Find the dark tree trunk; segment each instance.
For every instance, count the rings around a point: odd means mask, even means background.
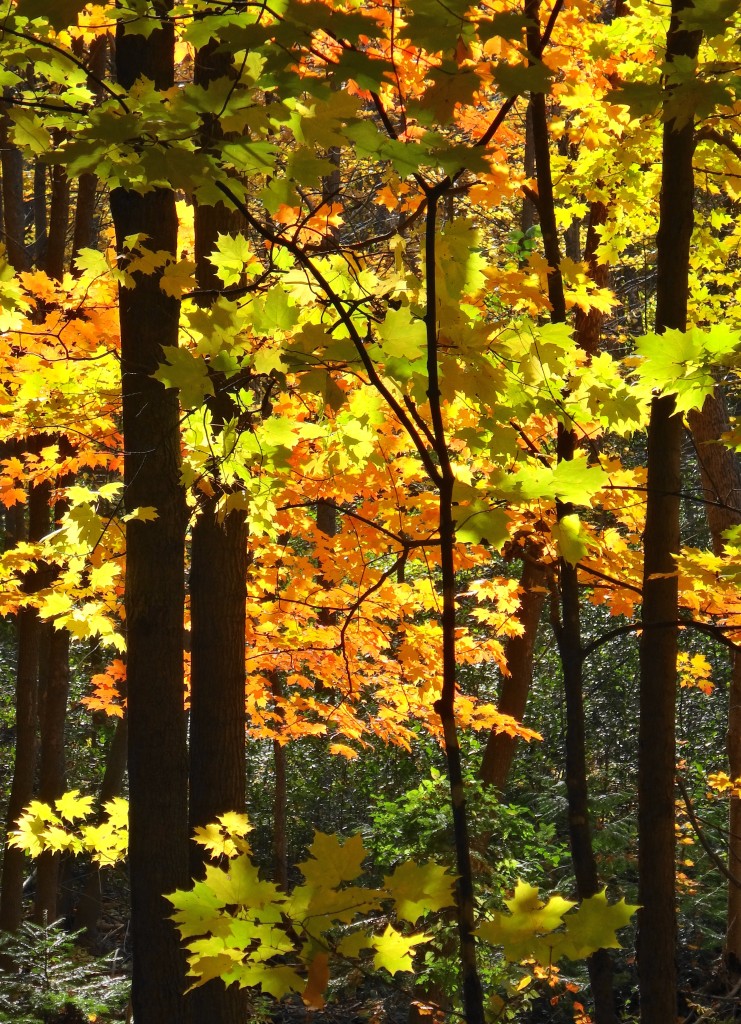
[[[11,266],[17,271],[29,270],[30,262],[25,245],[25,218],[23,194],[23,157],[17,147],[8,140],[8,120],[4,113],[0,121],[0,169],[2,173],[3,215],[4,219],[2,227],[7,259]]]
[[[688,419],[700,467],[703,492],[706,502],[706,514],[715,552],[720,555],[724,546],[723,530],[741,524],[741,465],[738,454],[724,445],[720,439],[731,428],[722,392],[717,388],[715,395],[707,397],[702,410],[690,412]],[[730,779],[741,777],[741,652],[734,650],[731,657],[732,670],[729,691],[729,705],[727,735],[727,749]],[[727,894],[727,918],[724,956],[729,970],[738,973],[741,969],[741,887],[729,879]],[[728,868],[732,876],[741,879],[741,798],[731,794],[729,808]]]
[[[273,880],[287,892],[288,886],[287,826],[287,763],[285,745],[276,739],[273,743],[274,773],[273,828]],[[284,695],[284,689],[278,671],[272,671],[271,676],[271,686],[274,697],[281,699]],[[282,717],[282,705],[280,713]]]
[[[46,803],[50,803],[62,796],[66,787],[65,731],[70,678],[69,655],[70,636],[66,629],[55,630],[52,624],[44,624],[46,650],[40,680],[39,716],[41,743],[40,750],[39,799]],[[47,850],[38,858],[34,916],[37,922],[53,922],[59,917],[58,906],[60,855]]]
[[[118,720],[107,753],[105,770],[97,803],[100,810],[109,800],[121,795],[127,762],[128,728],[128,716]],[[92,865],[82,894],[78,903],[74,924],[75,929],[85,929],[84,941],[87,946],[94,948],[97,937],[97,926],[102,907],[103,886],[106,870]]]
[[[85,172],[78,178],[74,215],[72,246],[72,263],[83,248],[92,248],[96,246],[99,232],[96,222],[96,209],[99,198],[99,184],[96,174]],[[88,67],[98,80],[104,79],[109,43],[109,38],[104,33],[91,42],[88,57]],[[103,94],[99,85],[91,78],[88,83],[100,101]],[[81,56],[82,46],[78,49],[76,40],[73,44],[73,49],[77,56]]]
[[[678,585],[674,557],[680,546],[679,516],[681,421],[671,396],[653,399],[648,434],[648,463],[642,622],[640,645],[639,796],[639,925],[638,958],[641,1023],[646,1024],[674,1020],[677,1014],[674,803],[677,628],[665,626],[678,618]],[[657,292],[656,331],[686,328],[690,244],[693,226],[693,123],[678,129],[672,120],[664,123],[660,216],[657,243]],[[680,29],[676,16],[686,5],[684,0],[672,0],[672,19],[667,39],[667,60],[697,55],[700,36]]]
[[[560,558],[558,565],[560,600],[560,622],[557,614],[552,619],[562,665],[566,711],[566,786],[567,790],[570,846],[578,896],[581,900],[594,896],[600,889],[591,833],[583,691],[583,654],[580,625],[580,603],[577,567]],[[548,292],[551,308],[551,323],[566,322],[566,306],[560,266],[560,253],[551,170],[549,138],[545,98],[544,94],[532,94],[531,102],[534,147],[538,188],[538,204],[545,256],[549,265]],[[587,963],[594,1006],[596,1024],[616,1024],[611,955],[603,948],[589,957]],[[570,428],[559,422],[557,444],[558,462],[573,460],[578,439]],[[528,31],[528,49],[535,57],[541,53],[540,30],[537,23],[540,0],[529,0],[527,11],[535,23]],[[557,500],[556,513],[558,521],[573,513],[573,507]]]
[[[190,830],[209,823],[227,811],[245,811],[245,647],[247,552],[248,530],[245,513],[236,509],[224,516],[219,510],[219,499],[226,495],[220,479],[221,468],[216,462],[210,467],[212,495],[201,495],[192,534],[190,582],[191,624],[190,799]],[[198,288],[208,292],[218,291],[222,285],[209,259],[220,235],[234,230],[236,215],[220,203],[213,207],[195,206],[195,251]],[[194,1024],[242,1024],[246,1015],[245,993],[234,986],[227,988],[217,979],[194,991],[190,998]],[[231,55],[213,40],[196,53],[195,82],[205,87],[214,80],[235,75]],[[215,432],[239,413],[223,374],[211,373],[215,394],[207,400]],[[191,844],[191,873],[202,876],[204,857],[202,847]],[[202,144],[221,131],[217,122],[205,123]]]
[[[33,172],[33,209],[34,237],[31,249],[33,255],[32,262],[38,267],[45,268],[48,234],[46,182],[47,181],[46,166],[37,159],[34,163]]]
[[[187,752],[183,706],[183,650],[185,501],[180,479],[179,407],[177,396],[151,377],[162,359],[162,345],[177,346],[179,303],[162,292],[157,276],[136,274],[133,286],[120,290],[121,355],[126,499],[127,509],[155,506],[159,517],[153,521],[130,520],[127,525],[126,619],[129,743],[131,930],[133,954],[132,1007],[136,1024],[183,1024],[186,1020],[184,961],[164,895],[188,884]],[[123,253],[126,236],[146,232],[151,248],[176,254],[177,224],[174,192],[159,188],[143,195],[117,188],[110,198],[119,251]],[[174,29],[166,19],[167,5],[154,5],[164,20],[148,37],[117,31],[116,66],[119,84],[129,89],[141,75],[151,80],[159,90],[172,87],[174,74]]]
[[[16,741],[14,770],[7,815],[7,830],[11,829],[33,797],[37,751],[38,701],[38,683],[41,625],[36,609],[23,607],[17,614],[17,651],[15,709]],[[6,847],[0,884],[0,930],[15,931],[22,922],[22,897],[25,856],[22,850]],[[30,487],[28,499],[28,541],[37,541],[48,532],[50,487],[47,482]],[[42,569],[29,574],[25,582],[25,590],[31,594],[42,585]]]
[[[538,626],[546,594],[546,576],[544,570],[527,558],[524,562],[520,580],[521,596],[518,618],[524,629],[520,635],[509,638],[505,647],[505,657],[510,674],[502,679],[501,693],[498,704],[498,711],[522,723],[532,682],[534,652]],[[518,742],[517,738],[502,732],[492,730],[488,738],[479,774],[482,781],[500,792],[504,792]]]
[[[70,210],[70,186],[65,167],[55,164],[50,171],[51,194],[48,236],[44,261],[42,265],[49,276],[60,281],[65,273],[65,259]]]

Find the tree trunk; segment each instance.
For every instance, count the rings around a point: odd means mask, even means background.
[[[3,215],[3,239],[6,249],[6,257],[10,265],[17,271],[28,270],[31,265],[25,245],[25,220],[23,188],[23,158],[17,147],[8,140],[8,120],[4,113],[0,119],[0,169],[2,173]]]
[[[724,546],[723,531],[741,522],[741,467],[737,454],[720,441],[721,436],[731,428],[722,392],[717,388],[715,394],[707,397],[701,410],[690,412],[688,419],[700,468],[703,492],[706,502],[706,514],[715,553],[720,555]],[[735,651],[731,655],[732,667],[730,684],[727,735],[727,749],[730,778],[741,778],[741,652]],[[724,955],[728,969],[736,973],[741,972],[741,887],[729,879],[727,894],[727,917]],[[731,795],[729,810],[728,867],[732,876],[741,880],[741,798]]]
[[[50,168],[51,194],[48,237],[43,267],[49,276],[60,281],[65,273],[65,259],[70,210],[70,185],[65,168],[59,164]]]
[[[157,275],[135,274],[133,286],[120,289],[121,356],[126,502],[128,511],[141,506],[155,506],[159,517],[153,521],[130,520],[127,524],[126,608],[129,745],[131,928],[133,954],[132,1005],[136,1024],[183,1024],[186,1020],[184,961],[164,895],[188,884],[187,756],[183,699],[183,645],[185,501],[180,479],[179,405],[176,395],[151,377],[163,359],[162,345],[177,346],[179,303],[162,292]],[[177,222],[174,192],[159,187],[143,195],[118,188],[110,195],[118,248],[123,253],[126,236],[146,233],[151,249],[177,254]],[[174,76],[174,29],[166,19],[166,4],[155,5],[163,21],[147,38],[117,30],[116,64],[118,83],[128,89],[142,75],[160,89],[172,87]]]
[[[210,469],[210,495],[199,494],[199,506],[192,532],[190,583],[191,623],[190,795],[190,829],[206,825],[227,811],[245,812],[245,650],[247,551],[248,529],[244,511],[234,509],[224,517],[218,506],[230,484],[222,485],[220,467],[215,459]],[[220,202],[212,207],[195,206],[195,251],[198,288],[208,293],[223,287],[209,259],[220,235],[233,231],[237,217]],[[227,988],[217,979],[190,994],[194,1024],[240,1024],[246,1016],[245,993],[234,986]],[[234,77],[232,55],[212,40],[196,54],[195,83],[206,87],[216,79]],[[224,374],[211,373],[215,393],[206,403],[212,415],[212,429],[216,432],[239,414]],[[191,845],[191,872],[199,876],[203,873],[204,855],[201,847]],[[206,121],[201,142],[207,146],[212,133],[221,132],[217,121]]]
[[[14,771],[8,807],[6,832],[11,829],[33,797],[37,750],[38,703],[38,683],[40,640],[40,621],[35,608],[21,608],[17,615],[17,652],[15,708],[16,739]],[[21,850],[6,846],[0,884],[0,930],[15,931],[22,922],[22,898],[25,855]],[[50,486],[47,482],[30,487],[28,499],[28,539],[32,542],[41,539],[48,530]],[[41,587],[41,569],[29,574],[25,582],[25,590],[30,594]]]
[[[128,717],[119,718],[107,752],[105,770],[97,803],[100,810],[109,801],[121,795],[127,763]],[[83,941],[87,947],[94,948],[97,937],[97,926],[102,906],[102,885],[106,869],[91,865],[87,880],[78,904],[74,922],[74,929],[84,929]]]
[[[638,958],[641,1023],[673,1022],[677,1014],[674,803],[676,666],[678,631],[675,625],[678,617],[678,584],[674,559],[679,547],[681,417],[676,412],[672,396],[653,399],[648,434],[647,494],[644,545],[642,628],[640,648],[639,781],[639,925]],[[686,328],[690,244],[693,226],[693,123],[678,129],[672,120],[664,123],[659,227],[657,239],[657,292],[656,331]],[[672,18],[667,38],[667,59],[697,56],[699,36],[681,29],[676,16],[686,5],[685,0],[672,0]]]
[[[580,600],[577,568],[561,557],[558,564],[560,600],[560,619],[555,614],[553,624],[562,665],[566,711],[565,755],[570,847],[578,897],[582,900],[594,896],[599,890],[598,872],[593,848],[590,819],[583,692],[583,652],[580,625]],[[538,204],[545,256],[549,265],[548,286],[552,323],[565,323],[566,305],[560,266],[561,258],[555,209],[545,95],[539,93],[532,95],[530,104],[538,190]],[[605,948],[589,956],[587,963],[594,1006],[596,1024],[616,1024],[611,957]],[[578,440],[570,427],[558,423],[557,458],[559,462],[573,460]],[[534,24],[528,30],[528,49],[535,57],[540,55],[542,46],[538,21],[539,0],[530,0],[526,9]],[[556,501],[556,514],[559,521],[574,512],[571,505]]]
[[[505,647],[505,657],[510,674],[502,679],[501,693],[498,704],[498,711],[522,722],[532,681],[534,651],[538,627],[546,594],[546,576],[544,571],[531,560],[525,559],[520,580],[521,597],[518,618],[524,629],[520,635],[509,638]],[[489,736],[479,772],[479,776],[484,783],[503,793],[509,776],[518,740],[506,733],[493,730]]]
[[[47,634],[44,670],[40,675],[40,733],[41,739],[40,756],[39,799],[50,804],[66,791],[65,730],[70,678],[69,655],[70,635],[66,629],[54,629],[53,624],[44,624],[43,629]],[[53,922],[59,917],[58,906],[60,855],[46,851],[38,858],[34,918],[38,923]]]
[[[99,234],[95,216],[99,196],[97,175],[86,171],[78,178],[74,217],[72,247],[72,263],[83,248],[95,248]],[[100,82],[105,76],[105,71],[109,41],[108,35],[104,34],[99,36],[91,42],[88,57],[88,67]],[[88,83],[100,101],[104,92],[94,80],[90,79]],[[82,47],[78,40],[73,40],[73,51],[81,57]]]

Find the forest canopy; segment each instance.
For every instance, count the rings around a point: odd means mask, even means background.
[[[104,3],[9,0],[0,17],[0,512],[0,740],[6,832],[0,891],[8,985],[29,974],[35,944],[73,964],[77,946],[107,949],[100,894],[113,886],[128,925],[123,951],[135,1024],[224,1024],[339,1005],[387,992],[387,1014],[485,1021],[731,1021],[741,985],[741,439],[736,421],[741,334],[737,297],[741,232],[741,12],[735,0],[660,3],[514,0],[276,0],[120,0]],[[85,971],[75,1000],[28,1005],[28,1022],[105,1018],[113,1007],[84,1005]]]

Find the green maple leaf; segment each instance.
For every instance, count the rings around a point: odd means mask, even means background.
[[[537,62],[531,65],[527,64],[511,65],[501,61],[493,70],[493,76],[501,93],[506,97],[511,97],[528,93],[548,93],[550,88],[551,72],[542,62]]]
[[[571,460],[565,460],[552,467],[537,465],[524,465],[519,474],[500,478],[495,489],[498,496],[506,496],[512,499],[532,500],[540,498],[553,500],[557,499],[582,505],[589,505],[591,498],[609,483],[608,475],[601,467],[588,465],[586,454],[579,453]]]
[[[683,28],[688,31],[701,30],[708,40],[718,36],[724,35],[738,10],[738,0],[696,0],[691,6],[677,13],[677,18]]]
[[[405,936],[388,924],[383,934],[374,938],[372,945],[376,952],[375,953],[373,962],[376,969],[384,968],[392,975],[404,971],[411,971],[413,967],[413,955],[414,947],[429,940],[430,936],[423,934]]]
[[[13,123],[13,137],[16,144],[20,147],[29,149],[35,155],[41,155],[49,151],[52,146],[52,139],[49,131],[41,122],[37,116],[28,110],[20,109],[9,109],[8,114]]]
[[[241,142],[227,142],[222,147],[222,153],[225,164],[234,168],[241,173],[252,174],[270,173],[273,169],[278,153],[278,149],[275,145],[265,142]]]
[[[554,949],[558,956],[565,956],[573,960],[587,957],[600,948],[622,948],[615,931],[628,925],[633,914],[640,908],[636,905],[627,905],[624,899],[612,904],[607,902],[606,889],[582,901],[579,908],[564,918],[565,930]]]
[[[363,861],[367,855],[361,836],[356,834],[342,844],[336,835],[328,835],[317,831],[309,849],[310,859],[298,865],[307,883],[318,888],[334,888],[344,881],[352,881],[360,875]]]
[[[90,0],[55,0],[51,2],[47,0],[19,0],[15,10],[17,16],[31,20],[44,18],[56,31],[66,29],[77,24],[77,17],[87,5]]]
[[[489,943],[502,946],[506,958],[512,962],[518,962],[531,956],[542,946],[541,938],[562,924],[563,915],[576,904],[554,895],[546,904],[539,899],[537,888],[520,880],[517,885],[512,899],[505,902],[510,914],[498,913],[477,928],[476,934]]]
[[[594,542],[583,526],[576,514],[563,516],[557,523],[552,524],[551,531],[561,556],[568,564],[575,566],[585,557],[588,552],[590,545],[594,546]]]
[[[397,310],[389,309],[383,322],[378,327],[378,333],[382,340],[382,355],[411,361],[417,359],[426,351],[427,343],[427,328],[424,320],[418,317],[413,317],[409,307],[403,306]]]
[[[396,913],[398,917],[413,924],[425,913],[454,905],[455,899],[453,894],[454,880],[447,872],[445,867],[433,862],[418,865],[413,862],[407,862],[398,866],[392,875],[384,877],[384,883],[396,905]]]
[[[440,296],[444,296],[457,306],[461,296],[474,294],[483,287],[485,280],[483,273],[487,263],[480,250],[480,233],[467,218],[457,218],[445,227],[439,236],[436,248],[437,272],[437,285]]]
[[[258,870],[247,855],[242,855],[231,860],[227,868],[223,869],[210,865],[206,867],[205,883],[221,902],[222,906],[231,905],[247,906],[252,909],[261,908],[271,903],[281,903],[286,899],[274,884],[260,879]]]
[[[176,910],[172,917],[182,938],[187,939],[201,935],[209,934],[224,935],[229,931],[232,921],[222,913],[224,902],[205,881],[196,881],[191,890],[178,890],[166,897]]]
[[[636,350],[643,360],[637,370],[638,376],[647,387],[660,390],[663,394],[675,396],[676,412],[683,412],[701,408],[707,396],[713,392],[715,384],[712,367],[717,362],[732,363],[741,344],[741,335],[722,323],[707,331],[692,327],[688,331],[667,330],[660,334],[652,332],[636,340]]]
[[[177,388],[180,393],[179,397],[182,407],[187,410],[198,408],[202,405],[205,397],[214,394],[213,384],[208,375],[208,367],[203,359],[187,350],[174,346],[163,346],[162,351],[167,363],[161,364],[152,376],[158,380],[167,388]]]
[[[338,921],[349,925],[358,913],[366,914],[379,907],[379,894],[377,890],[360,887],[352,886],[340,889],[330,887],[303,887],[306,891],[296,898],[304,905],[299,915],[315,936]],[[298,907],[292,900],[291,907]]]
[[[247,963],[241,965],[229,975],[230,979],[237,981],[240,987],[258,987],[265,993],[279,1001],[292,993],[302,993],[307,982],[291,967],[284,965],[277,965],[269,966],[259,963]]]
[[[209,262],[215,267],[218,274],[225,286],[238,284],[244,275],[253,276],[262,269],[253,252],[250,242],[242,235],[219,234],[214,251],[208,258]]]

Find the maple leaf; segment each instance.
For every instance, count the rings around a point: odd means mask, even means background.
[[[66,793],[55,801],[54,805],[61,818],[71,823],[79,819],[87,817],[93,808],[94,800],[92,796],[82,796],[79,790],[73,790]]]
[[[222,914],[224,903],[205,881],[195,881],[191,890],[179,890],[166,897],[176,910],[171,919],[176,923],[180,936],[184,939],[206,934],[224,935],[231,926],[230,919]]]
[[[521,881],[517,884],[512,900],[504,900],[510,914],[496,913],[491,920],[483,923],[476,930],[476,934],[491,944],[502,946],[506,958],[513,962],[518,962],[533,955],[539,948],[539,938],[562,925],[562,916],[576,904],[559,896],[552,896],[546,904],[538,898],[538,888]]]
[[[214,395],[213,385],[208,375],[208,369],[204,360],[185,349],[172,346],[164,346],[162,350],[166,360],[152,375],[167,388],[174,388],[179,390],[180,401],[184,409],[189,410],[200,407],[205,397]]]
[[[576,514],[571,514],[562,517],[559,521],[551,525],[551,533],[556,543],[559,553],[568,564],[575,566],[586,556],[590,548],[596,548],[597,546],[586,530]]]
[[[239,284],[244,274],[252,276],[263,268],[255,256],[250,243],[243,235],[219,234],[214,250],[208,258],[214,267],[225,286]]]
[[[225,870],[211,865],[206,866],[205,882],[221,901],[223,906],[232,905],[241,905],[259,909],[270,903],[282,902],[283,896],[274,884],[260,879],[258,870],[247,855],[243,854],[231,861]]]
[[[446,868],[433,862],[418,865],[413,862],[407,862],[397,866],[392,875],[384,877],[384,885],[388,889],[395,904],[397,916],[413,924],[425,913],[454,905],[454,880],[447,872]]]
[[[193,260],[183,259],[176,262],[167,262],[160,279],[160,288],[169,296],[178,299],[186,292],[191,291],[196,285],[195,273],[196,265]]]
[[[404,936],[389,923],[383,934],[374,938],[372,944],[375,951],[373,962],[377,969],[384,968],[392,975],[413,969],[413,948],[422,943],[430,941],[430,936],[421,933],[408,936]]]
[[[601,948],[622,948],[616,934],[617,930],[626,926],[635,912],[640,908],[636,905],[627,905],[624,899],[612,904],[608,903],[605,889],[591,897],[583,900],[577,910],[570,913],[564,918],[565,930],[562,936],[558,936],[554,950],[558,956],[565,956],[571,959],[581,959]]]
[[[356,834],[343,843],[336,835],[328,835],[317,831],[309,849],[310,859],[297,865],[309,885],[325,888],[334,888],[344,881],[352,881],[362,872],[362,863],[367,854],[360,834]]]

